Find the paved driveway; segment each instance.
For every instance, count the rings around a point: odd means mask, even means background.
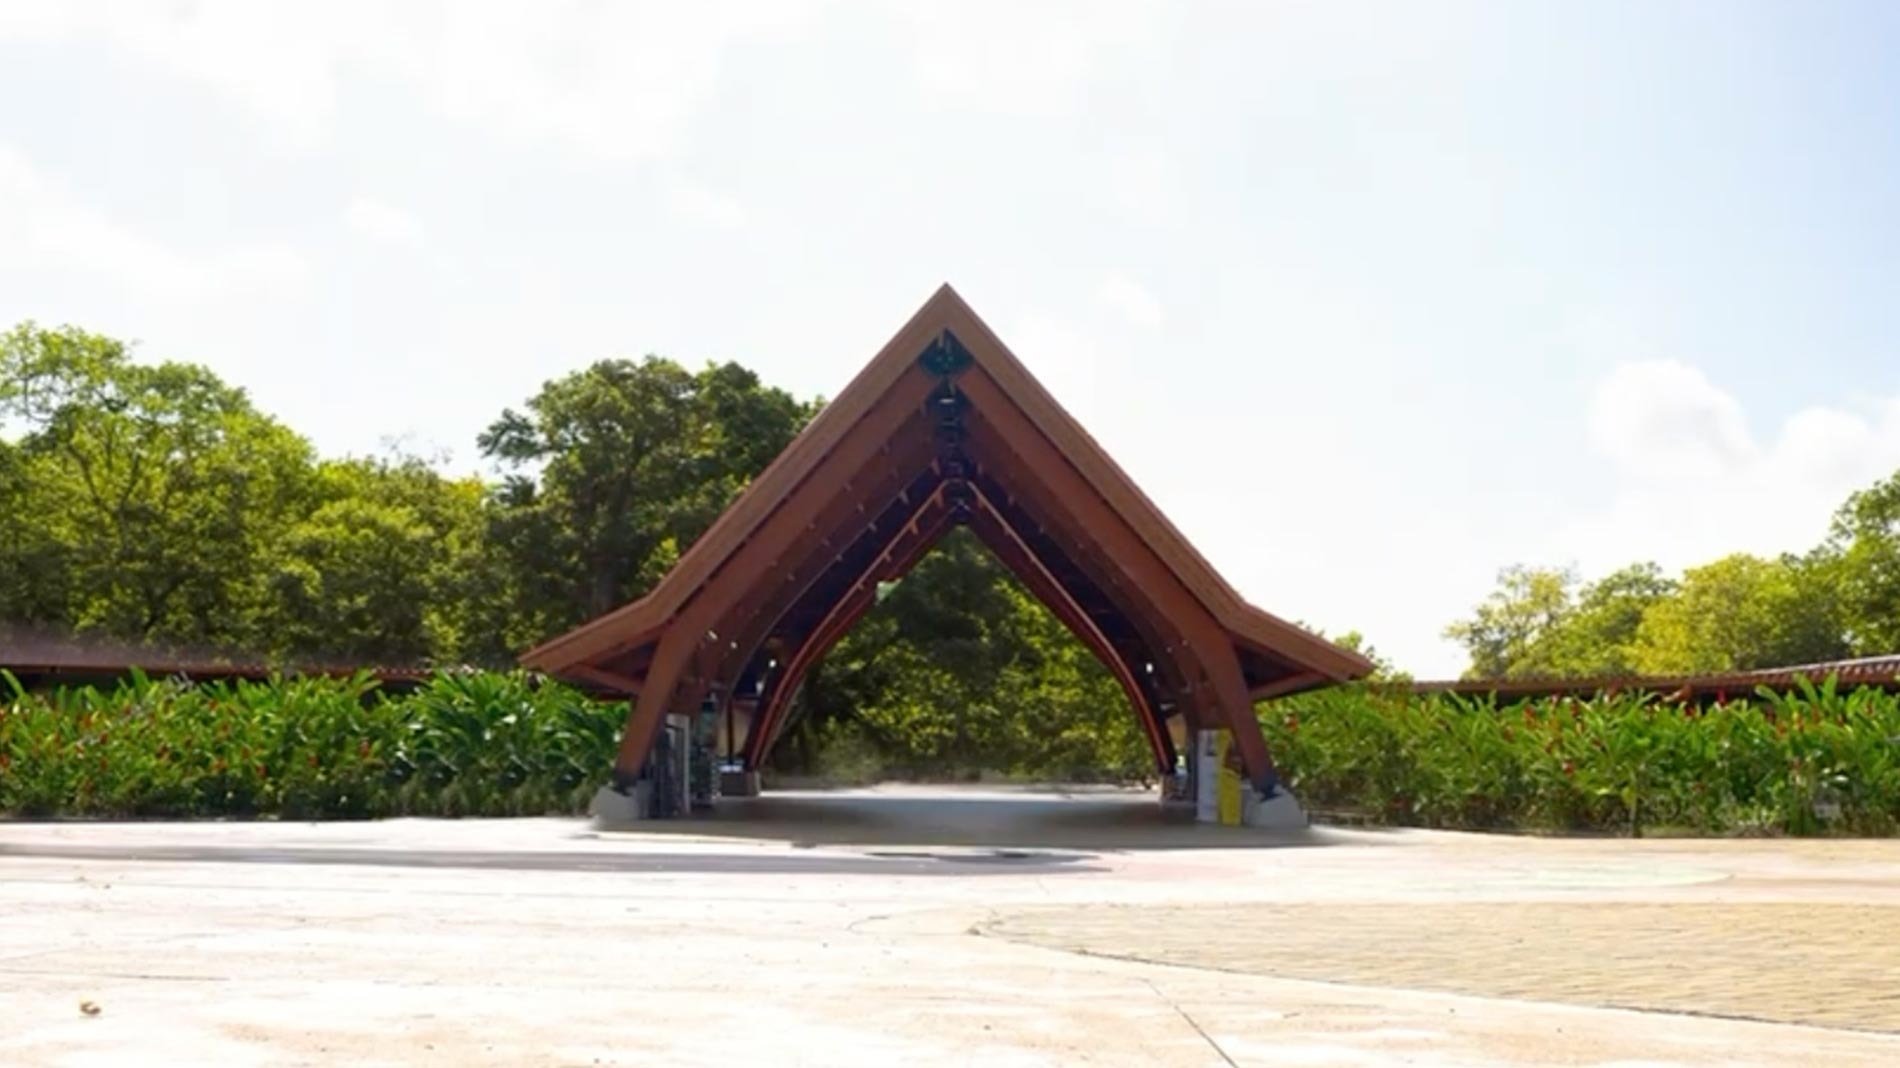
[[[777,795],[649,834],[598,834],[581,821],[394,821],[372,824],[0,824],[0,1064],[1077,1064],[1900,1064],[1900,842],[1546,840],[1411,832],[1323,832],[1283,838],[1168,822],[1146,797],[899,789],[827,795]]]

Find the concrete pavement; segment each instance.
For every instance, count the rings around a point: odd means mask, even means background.
[[[1178,1064],[1900,1064],[1900,842],[1554,840],[1409,832],[1319,831],[1297,837],[1167,823],[1148,798],[1103,791],[1066,795],[914,789],[766,796],[708,821],[655,826],[652,834],[598,834],[580,820],[398,821],[362,824],[0,824],[0,1064]]]

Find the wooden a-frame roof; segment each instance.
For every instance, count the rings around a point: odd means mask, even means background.
[[[1251,700],[1364,676],[1372,667],[1365,659],[1249,604],[1229,585],[949,286],[941,287],[879,353],[741,494],[649,594],[532,649],[521,658],[524,666],[638,696],[618,763],[624,773],[636,769],[664,712],[696,710],[707,696],[757,700],[747,758],[755,767],[770,748],[801,675],[874,603],[876,584],[901,576],[952,526],[965,525],[1109,667],[1141,716],[1159,762],[1173,762],[1163,721],[1178,713],[1192,726],[1233,726],[1251,773],[1271,780],[1271,767],[1252,716]]]

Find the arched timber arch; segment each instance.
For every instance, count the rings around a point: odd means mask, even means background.
[[[745,755],[749,767],[762,764],[785,721],[786,706],[804,674],[874,603],[877,584],[905,574],[951,526],[968,526],[1012,573],[1111,671],[1142,723],[1159,765],[1173,763],[1166,720],[1180,714],[1190,727],[1231,729],[1248,774],[1263,795],[1274,792],[1275,773],[1251,701],[1363,676],[1368,661],[1248,604],[1230,587],[947,285],[935,294],[846,388],[731,505],[648,595],[525,653],[524,666],[620,691],[633,700],[614,770],[621,784],[637,775],[666,713],[696,711],[708,695],[757,694]]]
[[[1150,692],[1141,684],[1134,665],[1109,642],[1096,624],[1003,522],[979,490],[974,490],[967,517],[960,517],[953,506],[938,506],[928,518],[921,516],[835,604],[822,622],[803,637],[789,661],[772,676],[761,697],[744,755],[749,769],[761,766],[784,726],[789,702],[807,671],[845,635],[874,601],[877,584],[903,576],[960,518],[1024,587],[1045,604],[1063,625],[1109,669],[1142,724],[1159,770],[1173,768],[1174,750]]]

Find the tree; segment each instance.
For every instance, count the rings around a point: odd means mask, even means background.
[[[1445,635],[1465,646],[1471,659],[1466,678],[1498,678],[1521,674],[1534,649],[1566,619],[1574,607],[1575,573],[1568,569],[1532,568],[1517,564],[1498,573],[1499,588],[1478,605],[1472,618],[1448,625]]]
[[[1842,608],[1849,640],[1856,654],[1877,655],[1900,652],[1900,471],[1886,479],[1852,495],[1836,513],[1827,549],[1838,561]]]
[[[479,554],[484,488],[477,479],[446,479],[418,458],[400,456],[389,459],[328,461],[316,471],[313,507],[287,530],[276,555],[271,580],[274,603],[267,638],[278,653],[345,663],[400,665],[459,658],[472,630],[467,608],[474,595],[465,582],[472,556]]]
[[[48,517],[36,498],[36,462],[21,448],[0,440],[0,625],[22,623],[56,627],[66,622],[70,599],[69,578],[70,570],[65,547],[54,536]]]
[[[1735,671],[1827,660],[1847,653],[1839,605],[1833,586],[1836,577],[1824,560],[1787,556],[1772,560],[1736,553],[1702,567],[1686,570],[1679,591],[1648,608],[1639,627],[1633,652],[1634,664],[1641,673],[1662,675]]]
[[[236,645],[252,640],[262,591],[259,560],[282,531],[308,488],[312,454],[308,442],[253,409],[243,391],[227,385],[201,366],[180,363],[134,364],[122,343],[73,328],[42,330],[27,322],[0,338],[0,415],[24,430],[10,459],[12,494],[30,497],[39,528],[14,538],[30,560],[56,559],[63,590],[41,587],[33,613],[72,627],[136,639],[196,645]]]
[[[1634,646],[1642,618],[1651,607],[1673,594],[1678,586],[1653,562],[1629,565],[1583,587],[1571,610],[1535,643],[1525,658],[1513,667],[1513,674],[1565,677],[1622,676],[1636,672]]]
[[[780,452],[812,413],[783,391],[762,386],[754,373],[736,364],[713,365],[695,375],[669,360],[651,356],[642,361],[608,360],[546,384],[521,413],[509,408],[478,439],[484,454],[501,462],[509,473],[495,494],[489,535],[510,567],[517,634],[532,642],[631,600],[650,587],[750,479]]]

